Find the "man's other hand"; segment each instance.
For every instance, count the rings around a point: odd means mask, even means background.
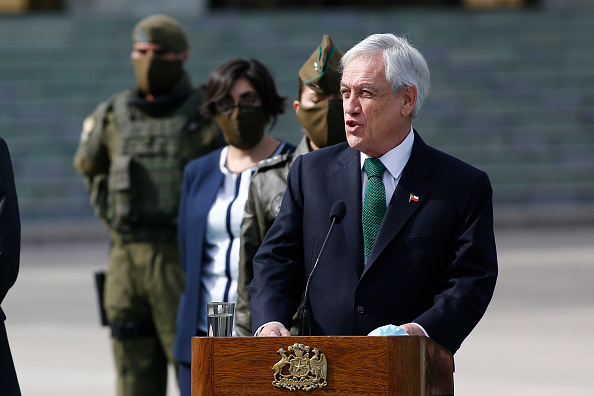
[[[414,323],[409,323],[405,324],[399,325],[400,328],[405,331],[410,335],[426,336],[424,335],[426,335],[421,328],[421,327]]]

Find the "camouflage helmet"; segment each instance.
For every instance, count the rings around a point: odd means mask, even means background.
[[[189,44],[186,31],[177,20],[169,16],[162,14],[156,14],[147,17],[137,23],[133,31],[132,38],[133,42],[142,42],[158,44],[169,50],[179,53],[187,52],[189,48]]]
[[[303,84],[307,86],[319,94],[324,95],[332,95],[338,93],[340,89],[341,74],[339,68],[339,63],[343,53],[334,43],[329,35],[324,35],[320,44],[304,64],[299,71],[299,77]]]

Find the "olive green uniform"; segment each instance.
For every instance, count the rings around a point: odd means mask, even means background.
[[[118,377],[118,395],[166,395],[168,362],[175,365],[173,354],[176,315],[180,296],[185,286],[185,277],[181,267],[177,242],[177,212],[184,166],[191,160],[224,145],[224,141],[216,124],[199,113],[205,89],[193,89],[185,73],[172,92],[152,102],[145,101],[136,91],[126,91],[116,94],[105,103],[100,104],[86,120],[74,163],[86,181],[96,213],[107,226],[113,241],[105,283],[104,306],[112,331],[112,342]]]
[[[241,227],[239,272],[238,277],[238,296],[236,306],[236,332],[238,336],[253,336],[251,325],[249,286],[254,276],[253,267],[253,259],[267,232],[272,225],[278,214],[283,196],[287,185],[287,176],[290,168],[297,157],[311,151],[309,146],[308,139],[304,136],[294,152],[278,156],[261,161],[256,172],[252,178]],[[300,314],[302,309],[300,306],[293,319],[292,335],[297,335],[299,327]]]

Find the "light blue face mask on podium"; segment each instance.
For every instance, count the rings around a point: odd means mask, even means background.
[[[409,334],[408,333],[399,327],[391,324],[389,325],[382,326],[371,331],[368,335],[369,336],[406,336]]]

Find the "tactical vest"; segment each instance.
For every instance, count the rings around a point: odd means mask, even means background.
[[[184,166],[192,159],[200,155],[199,148],[194,151],[188,149],[188,134],[200,132],[200,124],[199,107],[202,101],[201,94],[196,91],[169,116],[157,118],[149,117],[128,103],[128,95],[117,95],[113,100],[113,109],[118,133],[117,143],[107,179],[107,190],[105,219],[117,232],[123,235],[139,233],[145,230],[152,235],[142,239],[164,239],[155,234],[164,229],[171,239],[176,237],[175,233]]]

